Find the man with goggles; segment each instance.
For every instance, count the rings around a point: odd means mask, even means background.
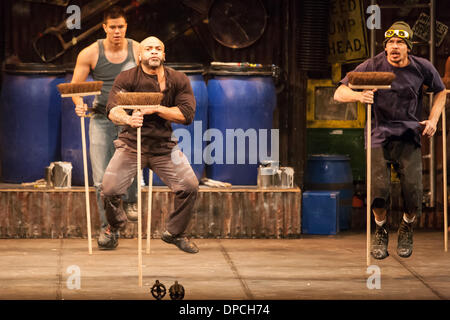
[[[411,256],[413,248],[413,224],[421,214],[423,189],[422,182],[422,169],[421,136],[431,137],[435,134],[437,125],[446,100],[444,86],[439,73],[429,61],[423,58],[411,55],[413,33],[409,25],[402,21],[397,21],[385,32],[384,51],[357,66],[354,71],[361,72],[393,72],[396,76],[389,90],[374,90],[354,91],[348,87],[348,77],[342,79],[339,86],[334,95],[334,99],[340,102],[357,102],[373,104],[372,123],[372,146],[372,155],[371,159],[372,169],[372,185],[371,196],[373,200],[371,207],[375,217],[376,227],[375,235],[371,250],[372,256],[377,259],[385,259],[388,255],[388,236],[387,211],[390,201],[390,169],[392,164],[398,171],[402,190],[403,206],[403,215],[398,232],[397,254],[404,258]],[[421,119],[422,113],[423,85],[435,94],[430,114],[427,120]]]

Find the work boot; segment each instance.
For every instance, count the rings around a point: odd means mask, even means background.
[[[123,202],[120,195],[114,195],[112,196],[103,196],[104,206],[105,210],[105,214],[108,222],[111,226],[113,230],[121,230],[125,229],[127,221],[127,216],[123,208]]]
[[[387,223],[383,224],[385,225],[381,226],[376,225],[375,238],[372,244],[372,248],[371,253],[374,258],[379,260],[384,259],[389,255],[387,248],[388,248],[388,240],[389,240]]]
[[[188,253],[194,253],[192,254],[199,252],[199,250],[197,246],[185,236],[175,236],[166,231],[165,230],[161,237],[161,239],[167,243],[172,244],[174,244],[181,250]]]
[[[138,221],[138,216],[137,203],[130,203],[126,202],[124,203],[125,211],[128,220],[133,222]]]
[[[114,231],[112,230],[110,225],[109,225],[104,228],[101,229],[99,237],[97,241],[99,249],[102,250],[111,250],[115,249],[118,245],[119,232],[118,231]]]
[[[398,235],[398,239],[397,252],[400,257],[407,258],[411,256],[413,249],[413,223],[408,223],[402,219],[402,221],[399,227]]]

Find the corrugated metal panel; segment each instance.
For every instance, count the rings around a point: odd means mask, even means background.
[[[187,231],[188,235],[201,238],[277,238],[299,237],[301,229],[300,208],[301,194],[300,189],[276,190],[263,191],[256,189],[213,189],[201,187],[194,211],[193,216]],[[58,238],[87,237],[85,205],[85,196],[82,188],[75,188],[66,191],[23,189],[0,190],[0,238]],[[154,187],[152,201],[152,237],[159,237],[163,231],[168,215],[173,208],[174,195],[167,187]],[[94,238],[98,234],[99,220],[94,189],[91,188],[90,195],[92,231]],[[145,186],[142,193],[143,217],[143,233],[145,238],[147,219],[147,200],[148,190]],[[129,223],[121,235],[126,238],[137,238],[137,223]]]

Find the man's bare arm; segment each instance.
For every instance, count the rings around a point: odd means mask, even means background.
[[[446,93],[444,89],[433,96],[433,105],[428,119],[419,123],[425,126],[422,134],[431,137],[435,134],[438,123],[443,109],[445,105],[446,99]]]
[[[160,105],[155,108],[150,108],[139,111],[134,111],[132,116],[128,115],[126,111],[122,108],[115,107],[110,111],[109,116],[110,120],[117,125],[128,125],[134,127],[142,126],[143,118],[144,115],[158,114],[161,117],[169,121],[177,123],[185,123],[185,118],[177,106],[172,108],[161,106]]]
[[[119,108],[115,107],[110,112],[108,117],[114,124],[119,125],[129,125],[129,124],[131,117],[131,116],[127,114],[127,113],[123,108]]]
[[[345,103],[348,102],[357,102],[373,104],[373,100],[374,92],[377,90],[365,90],[361,92],[355,91],[343,84],[338,87],[338,88],[335,92],[334,96],[334,100]]]
[[[77,83],[86,81],[86,80],[89,75],[91,69],[92,61],[93,57],[92,46],[91,46],[84,49],[79,53],[73,75],[71,83]],[[72,97],[73,102],[77,108],[75,110],[78,116],[83,116],[87,110],[87,107],[84,103],[82,97]]]

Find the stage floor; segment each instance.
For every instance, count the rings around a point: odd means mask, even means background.
[[[450,299],[450,253],[444,253],[442,232],[416,231],[414,241],[414,252],[411,258],[403,259],[396,255],[397,233],[391,230],[389,247],[390,256],[382,261],[372,260],[372,264],[378,266],[381,272],[381,289],[368,289],[367,280],[371,274],[367,274],[365,247],[365,232],[344,232],[334,236],[321,236],[303,235],[298,239],[194,239],[201,251],[194,255],[185,253],[159,239],[151,239],[151,255],[145,255],[145,239],[143,239],[143,287],[138,287],[137,248],[137,239],[121,239],[118,248],[113,251],[99,251],[93,238],[93,255],[88,255],[87,239],[0,239],[0,299],[48,299],[52,300],[113,299],[154,300],[149,291],[157,279],[168,289],[176,280],[185,287],[185,300],[250,300],[342,299],[346,300],[363,299],[420,299],[431,300]],[[79,270],[80,288],[67,288],[71,267]],[[69,285],[76,286],[76,282],[69,281]],[[163,300],[170,300],[168,293]]]

